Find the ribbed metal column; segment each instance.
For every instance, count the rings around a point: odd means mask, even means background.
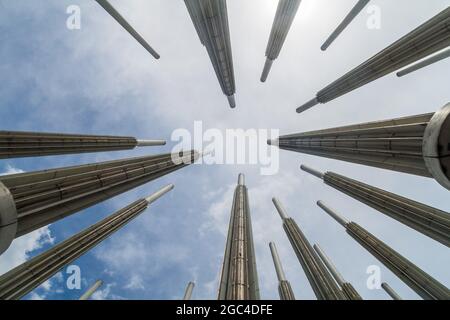
[[[78,299],[80,300],[87,300],[103,285],[103,281],[102,280],[98,280]]]
[[[292,218],[289,218],[286,212],[279,201],[274,197],[273,202],[283,221],[283,227],[302,267],[318,300],[347,300],[347,298],[338,286],[330,273],[308,241],[306,237]]]
[[[321,49],[323,51],[327,50],[327,49],[337,38],[348,26],[364,8],[369,2],[371,0],[359,0],[349,13],[345,18],[339,25],[335,30],[329,37],[322,46]]]
[[[269,140],[269,144],[276,144],[282,149],[355,163],[427,177],[433,177],[443,186],[450,190],[450,102],[437,112],[413,116],[347,126],[282,136],[274,142]]]
[[[218,298],[220,300],[260,300],[255,254],[253,240],[251,221],[247,188],[245,185],[244,176],[240,173],[238,184],[235,190],[228,234],[226,245]]]
[[[155,59],[159,59],[160,55],[147,43],[144,39],[123,17],[107,0],[96,0],[100,6],[102,6],[120,25],[152,55]]]
[[[275,269],[276,269],[277,277],[279,282],[278,289],[280,297],[280,300],[295,300],[295,296],[289,281],[286,278],[275,244],[272,241],[269,245],[274,263]]]
[[[267,78],[271,68],[273,61],[278,58],[279,55],[285,41],[288,33],[296,14],[300,4],[302,0],[279,0],[279,1],[275,17],[273,23],[271,31],[266,50],[266,61],[261,78],[261,82],[265,82]]]
[[[315,103],[308,103],[298,108],[296,112],[301,113],[319,103],[326,103],[395,71],[407,66],[419,60],[450,46],[450,7],[448,7],[440,13],[385,49],[318,92],[315,99]]]
[[[227,97],[231,108],[236,107],[234,96],[236,91],[235,86],[235,81],[228,19],[226,0],[184,0],[191,18],[201,42],[206,48],[222,90]]]
[[[344,279],[330,259],[320,247],[319,245],[315,244],[313,247],[316,252],[331,274],[349,300],[362,300],[362,298],[356,290],[351,283],[348,282]]]
[[[390,285],[386,283],[382,283],[381,286],[390,297],[394,300],[402,300],[402,298],[394,291]]]
[[[184,300],[191,300],[193,292],[195,285],[195,283],[193,282],[189,282],[186,288],[185,293],[183,299]]]
[[[0,159],[7,158],[33,157],[66,154],[84,153],[133,149],[134,147],[163,145],[167,142],[163,140],[138,140],[134,137],[114,136],[86,135],[70,134],[52,133],[30,132],[6,131],[0,131]]]
[[[0,252],[6,250],[14,238],[19,237],[74,213],[134,188],[184,167],[198,160],[199,154],[194,151],[188,151],[180,159],[179,154],[168,154],[124,159],[63,168],[10,175],[0,177],[0,207],[5,206],[9,209],[0,211]]]
[[[318,204],[322,209],[330,215],[344,227],[349,235],[353,238],[382,263],[402,280],[406,284],[420,296],[424,299],[431,300],[446,300],[450,299],[450,290],[442,284],[426,273],[404,257],[356,223],[348,221],[319,200]]]
[[[426,205],[384,190],[369,185],[332,172],[325,172],[322,176],[323,181],[328,185],[377,210],[400,222],[425,235],[450,247],[450,213]],[[308,173],[312,170],[306,166],[302,165],[301,168]]]
[[[125,225],[144,211],[148,205],[174,188],[172,184],[161,189],[148,198],[138,200],[88,228],[64,241],[45,252],[37,256],[8,272],[0,277],[0,300],[14,300],[19,299],[27,294],[44,282],[50,278],[65,266],[71,263]]]

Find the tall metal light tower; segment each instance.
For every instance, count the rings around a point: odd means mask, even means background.
[[[450,30],[448,26],[450,22],[450,7],[448,7],[441,12],[405,36],[357,67],[352,70],[317,93],[315,98],[298,108],[296,112],[300,113],[309,109],[320,103],[324,104],[380,78],[440,51],[450,46]]]
[[[223,92],[227,96],[230,107],[235,108],[236,104],[234,95],[236,91],[231,45],[226,0],[184,0],[191,18],[201,42],[206,48]]]
[[[450,290],[418,267],[363,228],[356,223],[348,221],[322,202],[318,201],[318,206],[320,207],[346,229],[347,233],[402,280],[408,286],[424,299],[431,300],[446,300],[450,299]]]
[[[156,146],[166,145],[166,140],[139,140],[133,137],[71,134],[54,133],[32,132],[0,131],[0,159],[7,158],[14,158],[44,156],[54,155],[83,153],[134,149],[135,147]]]
[[[245,185],[245,179],[243,174],[240,173],[237,186],[234,193],[233,204],[231,212],[230,222],[225,251],[218,297],[219,300],[259,300],[260,298],[257,271],[255,253],[253,241],[252,228],[247,187]]]
[[[328,185],[377,210],[427,236],[449,247],[450,247],[450,213],[437,209],[415,201],[381,189],[369,185],[332,172],[321,173],[302,164],[301,169],[323,180]]]
[[[261,82],[265,82],[267,78],[271,68],[274,60],[278,58],[289,31],[298,9],[301,2],[301,0],[279,0],[277,9],[275,17],[273,23],[265,54],[266,56],[266,60],[263,71],[261,77]]]
[[[168,154],[131,158],[56,169],[1,176],[0,182],[0,254],[6,250],[14,239],[96,204],[175,171],[195,162],[200,155],[195,151],[191,151],[179,154]]]
[[[160,59],[160,56],[144,39],[125,19],[107,0],[96,0],[99,5],[103,7],[122,27],[137,41],[156,59]]]
[[[353,125],[282,136],[274,141],[268,141],[269,144],[277,145],[282,149],[375,167],[427,177],[433,178],[444,187],[450,190],[450,102],[437,112],[387,120]]]
[[[97,245],[142,213],[152,203],[168,192],[173,189],[174,185],[168,185],[146,198],[138,200],[88,228],[80,232],[43,253],[22,264],[6,273],[0,277],[0,300],[17,300],[24,296],[50,278],[65,266],[69,264]]]
[[[279,282],[278,289],[281,301],[282,300],[295,300],[295,296],[290,283],[286,278],[278,253],[276,248],[275,243],[272,242],[269,244],[276,271],[277,277]]]
[[[285,210],[277,199],[273,197],[273,202],[283,222],[283,227],[303,269],[318,300],[347,300],[347,298],[338,286],[326,267],[294,220],[288,216]]]

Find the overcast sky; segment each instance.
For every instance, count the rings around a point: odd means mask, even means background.
[[[170,139],[172,132],[180,127],[192,131],[195,120],[202,120],[204,129],[277,129],[284,134],[437,111],[449,101],[450,60],[444,61],[400,79],[390,75],[327,104],[318,106],[301,115],[295,113],[296,107],[313,98],[317,91],[447,7],[449,0],[371,0],[381,11],[381,29],[367,29],[368,14],[364,11],[324,54],[320,49],[321,44],[354,5],[354,0],[303,0],[284,47],[265,84],[258,82],[265,59],[264,53],[277,4],[277,0],[227,0],[237,90],[235,110],[230,109],[221,91],[205,49],[200,42],[182,0],[114,0],[110,1],[162,56],[156,61],[93,0],[0,1],[0,128],[10,130],[129,135],[144,139]],[[389,299],[382,290],[369,290],[366,285],[368,266],[379,265],[383,281],[387,281],[403,298],[418,299],[417,295],[358,244],[334,221],[314,204],[320,198],[350,219],[360,224],[444,284],[450,286],[449,249],[325,185],[298,169],[302,162],[323,171],[334,171],[450,212],[449,192],[430,179],[285,151],[280,151],[280,171],[274,176],[261,176],[258,165],[194,165],[90,208],[15,241],[9,250],[0,257],[0,274],[82,230],[120,208],[168,183],[175,183],[175,190],[159,200],[135,220],[75,262],[82,269],[82,290],[68,290],[66,269],[29,295],[27,299],[76,299],[98,278],[106,283],[94,297],[100,299],[180,299],[189,280],[195,282],[194,299],[215,299],[227,232],[233,192],[239,171],[245,173],[249,193],[258,270],[262,299],[278,299],[276,276],[268,247],[269,240],[276,242],[287,275],[298,299],[315,299],[312,290],[281,226],[281,222],[271,202],[273,196],[278,197],[312,243],[319,243],[347,280],[352,283],[365,299]],[[0,171],[7,173],[52,168],[150,154],[170,152],[175,142],[170,142],[165,146],[118,152],[7,160],[0,161]],[[66,8],[73,4],[81,7],[81,30],[66,29]]]

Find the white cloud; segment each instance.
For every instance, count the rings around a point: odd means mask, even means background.
[[[51,234],[49,226],[47,226],[42,228],[25,235],[14,240],[12,244],[7,251],[3,253],[0,257],[0,275],[19,265],[26,261],[30,258],[33,251],[43,248],[44,246],[53,244],[55,240]]]
[[[8,175],[12,174],[23,173],[24,171],[22,169],[16,168],[12,166],[9,164],[7,164],[4,172],[0,173],[0,175]]]
[[[136,275],[132,275],[130,279],[128,284],[124,286],[125,289],[138,290],[142,290],[145,288],[144,285],[143,278],[142,280],[141,276],[134,274]]]

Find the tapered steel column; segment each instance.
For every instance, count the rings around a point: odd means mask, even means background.
[[[326,184],[379,211],[425,235],[450,247],[450,213],[426,205],[384,190],[369,185],[332,172],[326,172],[320,176]],[[315,170],[302,165],[302,170],[308,172]]]
[[[315,99],[317,103],[326,103],[382,77],[409,65],[419,60],[450,46],[450,7],[448,7],[437,15],[385,49],[318,92]],[[309,103],[298,108],[296,112],[300,113],[305,111],[314,105]]]
[[[424,68],[433,64],[440,61],[450,57],[450,48],[447,49],[424,60],[406,68],[397,73],[397,77],[402,77],[418,70]]]
[[[134,137],[114,136],[81,135],[73,134],[48,133],[34,132],[0,131],[0,159],[7,158],[33,157],[40,156],[83,153],[132,149],[136,147],[165,145],[165,140],[138,140]]]
[[[186,288],[185,294],[184,295],[183,300],[191,300],[193,291],[195,286],[194,282],[189,282]]]
[[[100,6],[102,6],[120,25],[136,40],[156,59],[160,59],[160,56],[144,39],[123,17],[107,0],[96,0]]]
[[[295,296],[294,294],[290,283],[286,278],[275,244],[272,241],[269,245],[274,263],[275,269],[276,269],[277,277],[279,282],[278,289],[280,297],[280,300],[295,300]]]
[[[333,277],[349,300],[362,300],[362,298],[356,290],[352,285],[352,284],[348,282],[344,279],[330,259],[320,247],[319,245],[315,244],[313,247],[316,252],[329,271],[333,276]]]
[[[320,50],[325,51],[348,26],[364,8],[369,2],[371,0],[359,0],[342,22],[339,25],[336,29],[329,37],[322,46]]]
[[[236,91],[235,86],[235,81],[228,19],[226,0],[184,0],[193,23],[201,42],[206,48],[222,90],[227,97],[231,108],[236,106],[234,95]]]
[[[97,280],[92,287],[91,287],[78,299],[81,300],[88,300],[98,289],[100,287],[103,285],[103,281],[101,280]]]
[[[259,300],[260,298],[254,246],[247,188],[245,184],[244,174],[239,174],[238,185],[235,190],[228,234],[226,245],[218,298],[220,300]]]
[[[124,159],[56,169],[9,175],[0,177],[0,208],[4,208],[0,212],[0,253],[6,250],[14,238],[19,237],[88,207],[110,198],[189,165],[199,158],[199,154],[194,151],[188,151],[180,158],[178,154],[168,154]]]
[[[0,300],[14,300],[19,299],[30,292],[55,274],[65,266],[71,263],[142,213],[148,206],[151,203],[166,193],[173,189],[173,185],[168,185],[160,190],[152,196],[146,199],[141,199],[136,201],[106,218],[55,246],[49,250],[35,257],[1,276],[0,277]]]
[[[406,284],[420,296],[424,299],[431,300],[446,300],[450,299],[450,290],[401,255],[356,223],[348,221],[326,205],[322,201],[318,201],[318,205],[346,229],[347,233],[395,274]]]
[[[394,300],[402,300],[402,298],[386,283],[382,283],[381,286],[390,297]]]
[[[283,227],[303,269],[318,300],[347,300],[347,298],[338,286],[324,264],[323,263],[308,241],[306,237],[292,218],[289,218],[285,210],[279,201],[275,198],[273,198],[273,202],[283,222]]]
[[[266,56],[266,61],[261,78],[261,82],[265,82],[270,71],[273,61],[278,58],[279,55],[285,41],[288,33],[296,14],[300,4],[301,0],[279,0],[277,9],[275,17],[273,23],[265,54]]]
[[[282,149],[324,157],[411,174],[427,177],[432,177],[444,187],[450,190],[450,102],[437,112],[407,117],[340,127],[282,136],[275,140],[268,143],[277,145]]]

